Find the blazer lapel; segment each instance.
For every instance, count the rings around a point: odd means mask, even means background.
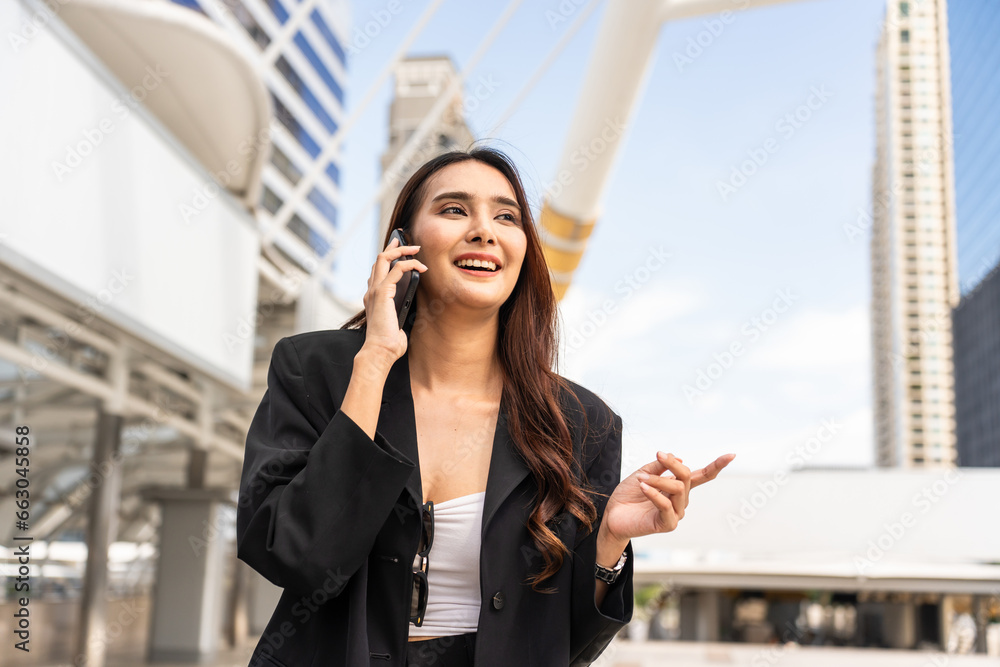
[[[416,465],[405,486],[415,507],[422,507],[423,501],[415,423],[415,414],[410,377],[407,352],[394,363],[386,379],[377,429],[389,443]],[[481,539],[485,540],[487,526],[501,504],[529,473],[529,469],[515,450],[507,428],[507,402],[505,394],[501,399],[494,436],[484,504]]]

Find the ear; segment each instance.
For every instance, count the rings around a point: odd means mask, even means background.
[[[411,231],[412,229],[412,225],[406,225],[408,226],[401,227],[400,230],[402,232],[406,245],[414,245]]]

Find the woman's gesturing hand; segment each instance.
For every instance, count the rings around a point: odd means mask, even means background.
[[[368,288],[363,299],[366,315],[366,335],[364,347],[389,354],[393,362],[405,353],[407,345],[407,335],[399,326],[394,300],[395,291],[404,271],[416,269],[422,273],[427,270],[426,265],[414,258],[399,261],[390,271],[390,263],[402,255],[415,255],[420,246],[399,246],[398,241],[394,238],[387,248],[377,255],[368,280]]]
[[[635,537],[674,530],[685,513],[690,489],[712,480],[735,458],[735,454],[728,454],[720,457],[704,468],[692,472],[684,465],[681,459],[659,451],[656,460],[647,464],[619,483],[609,499],[602,522],[602,528],[611,539],[623,542]],[[668,470],[672,476],[659,476]]]

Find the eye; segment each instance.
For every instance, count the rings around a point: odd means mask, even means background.
[[[451,211],[456,211],[460,214],[463,214],[464,212],[460,207],[452,205],[445,208],[441,211],[441,213],[445,213]]]
[[[516,214],[512,213],[501,213],[500,216],[505,217],[516,226],[519,227],[521,226],[521,220]]]

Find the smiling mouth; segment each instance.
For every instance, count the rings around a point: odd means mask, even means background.
[[[494,273],[500,270],[501,267],[498,266],[492,262],[481,260],[459,260],[454,263],[457,267],[473,271],[477,271],[485,273]]]

